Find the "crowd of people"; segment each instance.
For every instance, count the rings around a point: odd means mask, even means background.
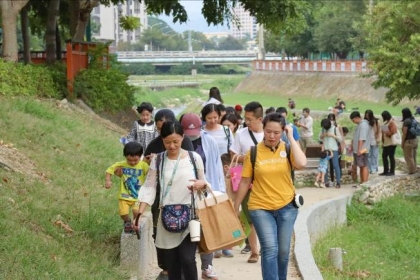
[[[348,129],[337,124],[336,117],[345,109],[345,103],[338,100],[337,108],[320,122],[321,132],[317,137],[313,133],[314,121],[308,108],[302,108],[302,116],[289,123],[287,119],[288,111],[285,107],[269,108],[265,111],[259,102],[253,101],[245,105],[225,106],[218,87],[212,87],[199,115],[195,113],[186,113],[177,120],[171,109],[160,109],[154,115],[152,103],[142,102],[137,109],[139,116],[126,138],[123,154],[126,160],[114,164],[106,170],[105,187],[111,188],[111,175],[120,176],[119,197],[119,210],[125,234],[132,234],[137,228],[130,217],[131,210],[133,217],[141,217],[150,205],[154,226],[153,236],[157,252],[158,264],[162,271],[155,279],[186,280],[198,280],[196,259],[197,243],[191,240],[188,226],[181,222],[172,225],[165,219],[167,211],[174,208],[181,210],[194,208],[194,198],[199,194],[206,194],[208,188],[223,193],[227,192],[224,178],[229,172],[229,165],[234,155],[242,166],[242,176],[237,193],[232,198],[238,216],[241,210],[252,228],[241,253],[249,254],[248,263],[256,263],[261,258],[262,279],[286,279],[292,233],[299,207],[295,204],[294,170],[303,169],[307,162],[305,153],[308,146],[315,143],[322,143],[319,172],[314,180],[317,187],[341,187],[341,155],[353,155],[353,176],[357,176],[359,167],[360,183],[366,182],[370,173],[378,173],[379,150],[381,145],[384,171],[378,175],[391,176],[395,174],[395,151],[398,144],[403,148],[409,174],[416,172],[417,137],[410,128],[416,122],[408,107],[402,111],[403,121],[400,144],[396,143],[394,135],[399,134],[396,123],[388,111],[382,112],[382,123],[368,109],[362,117],[358,111],[351,112],[350,118],[356,126],[351,144],[347,145],[345,139]],[[200,254],[202,279],[218,279],[213,263],[213,258],[234,257],[230,247],[213,253]],[[289,98],[288,108],[295,109],[295,103]],[[253,148],[254,158],[250,155]]]

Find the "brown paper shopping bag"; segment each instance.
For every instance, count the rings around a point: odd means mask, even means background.
[[[199,244],[199,253],[208,253],[223,249],[223,248],[232,247],[238,245],[246,238],[240,221],[234,209],[233,202],[229,199],[227,194],[223,194],[216,197],[210,189],[211,196],[208,198],[203,198],[197,203],[198,213],[202,228],[201,237]]]

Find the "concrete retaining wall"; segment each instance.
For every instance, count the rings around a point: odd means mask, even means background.
[[[312,254],[312,249],[318,239],[322,237],[330,228],[347,223],[346,222],[346,209],[351,200],[352,195],[345,195],[340,197],[318,203],[300,211],[294,227],[295,237],[295,243],[294,250],[297,266],[303,279],[318,280],[324,279],[323,278],[316,264]]]
[[[352,195],[347,195],[315,204],[301,210],[296,221],[294,229],[295,235],[295,243],[294,252],[297,265],[303,279],[316,280],[321,280],[323,278],[313,258],[312,249],[318,240],[324,236],[329,229],[346,223],[346,209],[353,197],[357,198],[359,202],[367,204],[373,204],[383,199],[394,195],[398,193],[404,193],[411,194],[420,192],[420,174],[419,173],[410,176],[404,175],[399,175],[392,177],[379,177],[362,185],[362,188],[358,190]]]
[[[130,279],[145,279],[146,275],[150,272],[150,268],[156,266],[156,251],[152,237],[153,231],[152,213],[148,212],[143,214],[140,226],[140,240],[138,240],[136,235],[128,234],[121,234],[120,263],[120,267],[125,270],[130,272]]]

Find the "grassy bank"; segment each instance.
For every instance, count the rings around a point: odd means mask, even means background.
[[[313,252],[316,262],[322,273],[324,279],[390,279],[419,279],[420,271],[420,241],[419,237],[420,227],[420,197],[405,197],[401,195],[387,199],[370,209],[360,204],[354,203],[348,207],[348,224],[344,227],[332,229],[322,240],[318,241]],[[335,270],[328,259],[329,248],[343,248],[347,252],[343,256],[343,272]]]
[[[1,153],[0,161],[27,175],[0,168],[1,185],[2,193],[0,199],[0,231],[3,235],[0,239],[0,279],[128,279],[124,271],[119,271],[119,237],[122,226],[117,210],[116,183],[111,190],[105,190],[103,186],[105,169],[114,162],[122,159],[122,146],[118,141],[121,131],[107,122],[73,109],[67,109],[52,100],[39,100],[32,98],[10,98],[0,97],[2,108],[0,112],[0,128],[2,132],[0,149]]]

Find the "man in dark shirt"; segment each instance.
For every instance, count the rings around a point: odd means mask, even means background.
[[[156,128],[159,133],[159,135],[150,142],[145,151],[144,154],[145,161],[150,164],[151,156],[155,154],[160,153],[165,151],[165,149],[162,138],[160,135],[160,131],[162,126],[165,121],[176,121],[174,113],[169,109],[160,109],[156,114],[154,120],[156,124]],[[183,141],[181,144],[181,148],[185,150],[194,151],[193,145],[191,141],[188,137],[184,137]]]

